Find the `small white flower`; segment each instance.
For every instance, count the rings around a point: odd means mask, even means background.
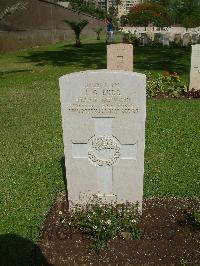
[[[87,218],[90,219],[90,215],[88,215]]]
[[[136,223],[136,220],[135,219],[130,221],[133,223]]]
[[[70,225],[71,225],[71,222],[67,223]]]
[[[98,226],[93,226],[93,230],[94,228],[96,231],[97,227]]]
[[[107,220],[106,224],[107,223],[109,226],[111,224],[111,220]]]
[[[103,221],[105,220],[101,220],[101,223],[105,222]]]
[[[62,211],[59,211],[59,215],[62,215]]]

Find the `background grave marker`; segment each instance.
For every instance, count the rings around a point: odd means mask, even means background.
[[[117,44],[113,44],[107,45],[107,69],[114,70],[122,70],[133,71],[133,45],[131,44],[124,43],[121,43]]]
[[[191,65],[190,78],[190,84],[189,89],[192,90],[192,89],[196,90],[200,90],[200,44],[195,44],[197,45],[192,45]]]

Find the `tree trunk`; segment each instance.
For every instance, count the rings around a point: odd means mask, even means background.
[[[82,47],[81,46],[81,42],[79,38],[78,39],[77,37],[75,46],[78,48]]]

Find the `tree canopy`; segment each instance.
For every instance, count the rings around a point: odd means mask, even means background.
[[[18,10],[23,9],[25,9],[27,4],[26,2],[17,2],[17,3],[10,6],[9,6],[1,11],[0,9],[0,21],[4,19],[6,17],[13,14]]]
[[[165,7],[168,11],[170,18],[171,24],[185,24],[185,20],[186,21],[192,20],[193,22],[190,24],[196,26],[196,22],[198,27],[198,19],[195,19],[194,16],[200,16],[200,1],[198,0],[151,0],[152,3],[156,3],[160,4]]]
[[[68,0],[70,1],[64,0],[65,1],[69,2],[72,8],[73,9],[79,12],[81,12],[80,11],[91,15],[95,17],[100,19],[104,19],[106,16],[106,12],[93,3],[93,2],[85,0]]]
[[[160,26],[168,26],[169,24],[169,18],[167,10],[165,7],[157,3],[145,2],[147,3],[140,4],[133,6],[128,15],[129,24],[135,26],[148,26],[149,23],[152,23],[153,25]]]

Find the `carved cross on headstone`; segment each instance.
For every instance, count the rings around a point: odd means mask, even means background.
[[[73,158],[87,158],[92,163],[96,165],[96,172],[99,192],[98,196],[115,196],[113,193],[112,188],[114,180],[113,171],[113,167],[121,160],[136,160],[136,156],[137,148],[136,143],[128,144],[120,144],[120,141],[115,138],[112,134],[112,122],[113,118],[93,118],[95,126],[95,136],[91,137],[87,143],[72,143],[72,152]]]

